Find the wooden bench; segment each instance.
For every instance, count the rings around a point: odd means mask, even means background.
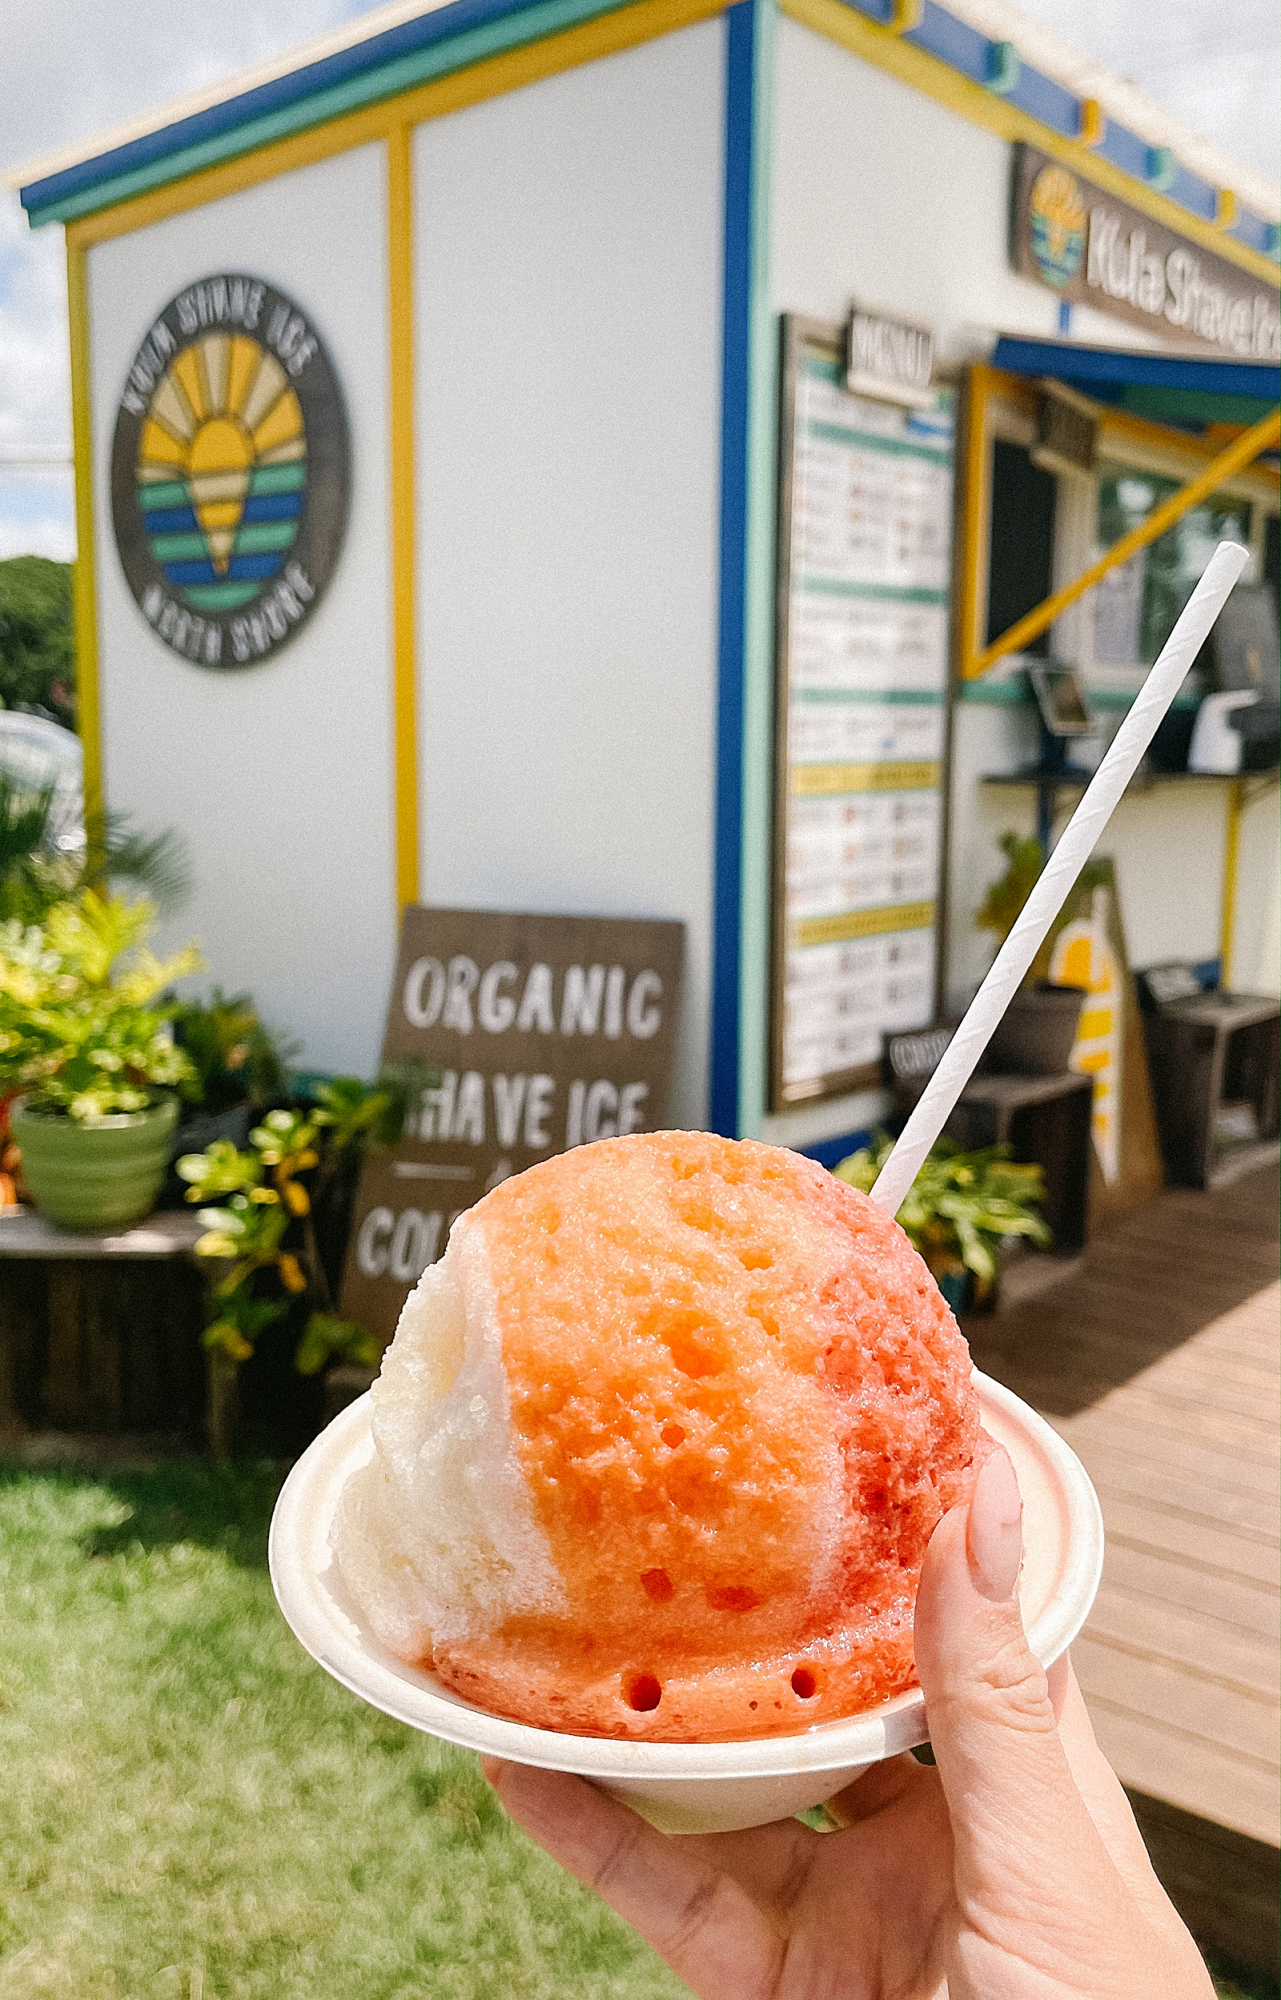
[[[191,1210],[161,1211],[129,1230],[78,1233],[60,1229],[33,1210],[0,1213],[0,1433],[47,1427],[76,1432],[180,1432],[195,1436],[204,1424],[205,1364],[200,1335],[204,1319],[203,1283],[192,1252],[203,1227]]]

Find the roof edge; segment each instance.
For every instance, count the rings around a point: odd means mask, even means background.
[[[545,0],[388,0],[388,4],[294,50],[96,137],[4,174],[3,183],[18,190],[32,226],[97,213],[145,186],[187,177],[193,164],[251,149],[274,127],[327,121],[332,103],[396,95],[404,75],[448,42],[545,9]],[[1089,115],[1104,118],[1099,156],[1140,186],[1160,186],[1167,199],[1202,227],[1222,228],[1225,249],[1276,262],[1281,243],[1281,193],[1189,130],[1005,0],[924,0],[921,21],[895,30],[969,79],[992,89],[1066,139],[1080,143]],[[898,24],[897,0],[843,0],[853,13],[883,28]],[[608,14],[627,0],[586,0],[581,12]],[[1164,177],[1154,181],[1152,161],[1160,155]]]

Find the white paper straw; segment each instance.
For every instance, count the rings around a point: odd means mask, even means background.
[[[871,1192],[871,1199],[891,1216],[897,1212],[1060,910],[1248,559],[1246,549],[1227,541],[1219,545],[1025,904],[884,1165]]]

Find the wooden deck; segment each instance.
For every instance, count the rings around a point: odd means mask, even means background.
[[[1073,1272],[1038,1297],[966,1326],[976,1362],[1043,1412],[1080,1455],[1099,1492],[1108,1533],[1100,1598],[1072,1654],[1102,1747],[1128,1788],[1271,1847],[1279,1845],[1278,1614],[1281,1598],[1278,1522],[1278,1176],[1265,1169],[1211,1195],[1174,1189],[1113,1234],[1092,1243]]]

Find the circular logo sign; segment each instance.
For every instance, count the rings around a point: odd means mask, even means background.
[[[1066,286],[1079,270],[1084,252],[1087,218],[1077,182],[1069,172],[1056,165],[1048,165],[1041,170],[1032,186],[1029,203],[1030,242],[1034,259],[1045,282],[1056,288]]]
[[[263,661],[294,635],[317,606],[336,566],[346,521],[350,483],[347,421],[337,380],[316,330],[288,297],[258,278],[223,274],[192,284],[163,309],[137,350],[117,412],[111,474],[114,531],[120,558],[133,596],[156,633],[182,658],[214,669]]]

